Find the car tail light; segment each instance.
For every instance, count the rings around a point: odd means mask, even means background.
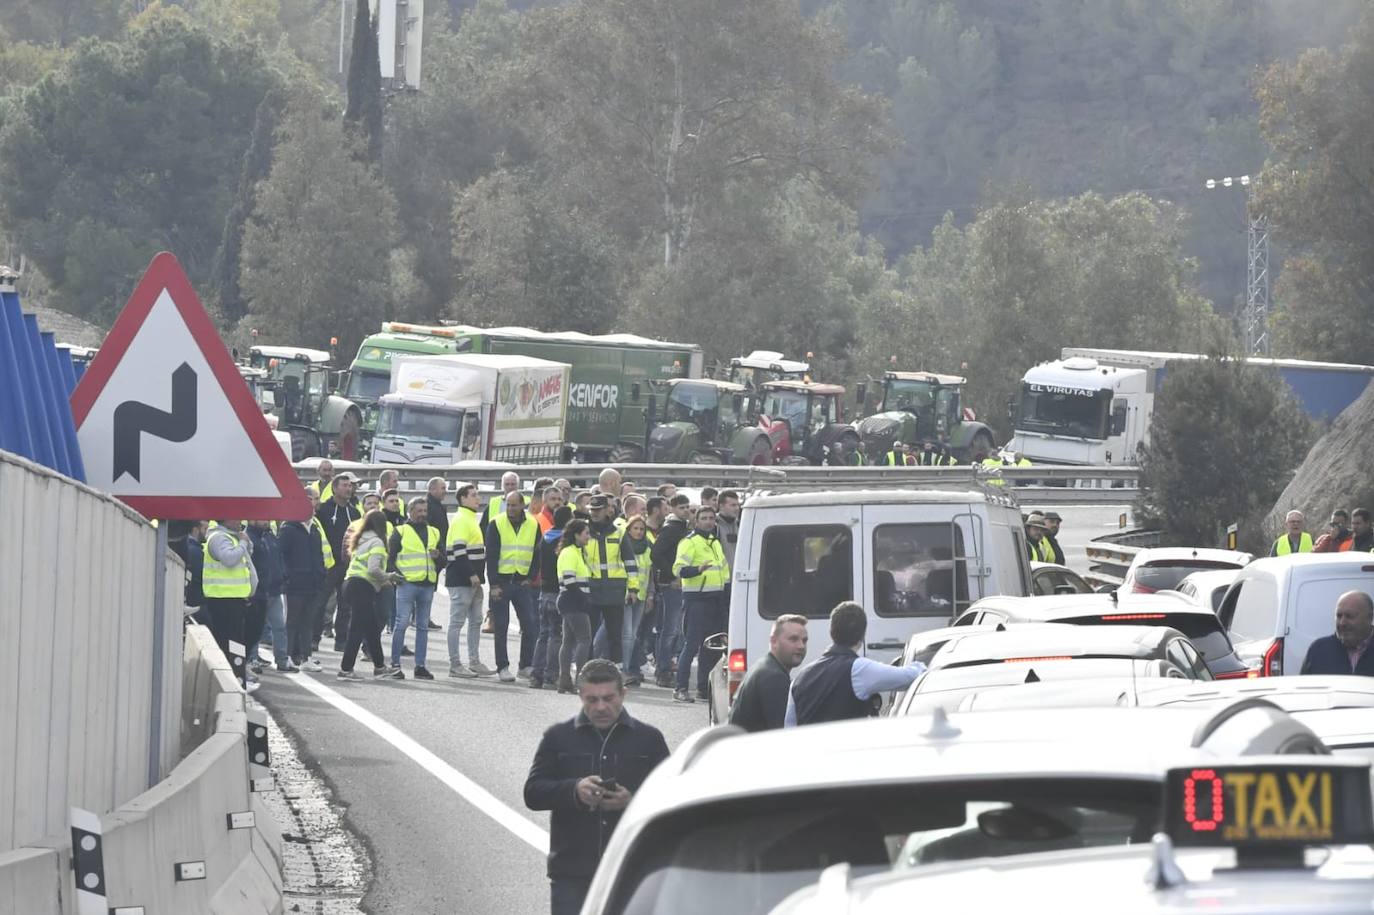
[[[1283,676],[1283,662],[1282,658],[1284,641],[1281,637],[1274,640],[1270,646],[1264,653],[1261,660],[1258,676],[1264,677]]]
[[[1243,679],[1258,678],[1261,674],[1260,669],[1248,669],[1245,670],[1214,674],[1213,679],[1218,680]]]
[[[732,704],[747,669],[747,654],[745,649],[734,649],[729,654],[727,664],[727,683],[729,700]]]
[[[1166,614],[1160,613],[1133,613],[1131,614],[1116,614],[1104,615],[1101,619],[1105,621],[1123,621],[1146,620],[1157,620],[1166,618]]]
[[[1155,593],[1158,589],[1139,583],[1138,581],[1132,583],[1132,592],[1135,593],[1146,594]]]

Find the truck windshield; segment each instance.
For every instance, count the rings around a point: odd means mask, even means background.
[[[717,390],[709,385],[693,384],[678,384],[673,387],[665,406],[666,422],[683,422],[702,425],[704,417],[718,406],[719,398]]]
[[[351,372],[347,392],[347,397],[356,402],[369,402],[378,400],[390,390],[390,374],[354,368]]]
[[[1106,438],[1108,415],[1112,395],[1110,390],[1093,391],[1033,383],[1023,383],[1016,428],[1031,431],[1071,437],[1101,440]]]
[[[391,436],[442,442],[451,446],[457,446],[463,425],[463,412],[441,412],[431,409],[405,404],[385,404],[379,414],[377,435],[382,436]]]

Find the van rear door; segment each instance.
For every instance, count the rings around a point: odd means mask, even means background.
[[[948,626],[956,615],[987,593],[986,569],[989,532],[976,506],[950,503],[863,506],[862,556],[865,564],[860,570],[864,591],[862,601],[870,614],[866,640],[868,657],[887,662],[898,656],[912,633]]]
[[[750,668],[766,655],[772,622],[782,614],[801,614],[808,618],[809,649],[808,660],[814,660],[829,646],[829,613],[839,602],[863,599],[856,587],[856,570],[862,568],[858,532],[861,516],[858,506],[813,507],[771,511],[755,516],[754,524],[763,527],[761,537],[754,538],[758,544],[757,565],[744,573],[751,591],[745,615],[747,632],[741,641],[732,630],[732,647],[743,640]],[[734,587],[739,588],[741,575],[737,574]]]

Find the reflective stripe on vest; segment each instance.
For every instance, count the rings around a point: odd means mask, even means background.
[[[540,533],[538,524],[527,515],[517,532],[506,513],[502,512],[494,521],[501,538],[501,549],[498,558],[498,573],[504,575],[527,575],[532,565],[536,543]]]
[[[435,562],[429,552],[438,548],[438,529],[431,525],[427,525],[426,534],[426,543],[421,542],[418,531],[413,524],[407,523],[400,527],[400,549],[397,556],[396,569],[409,583],[437,583],[437,571]]]
[[[237,537],[225,527],[216,524],[210,530],[203,548],[203,580],[202,593],[205,598],[249,598],[251,591],[251,572],[247,558],[236,566],[226,566],[213,557],[209,547],[215,536],[229,538],[232,544],[237,544]]]
[[[385,568],[387,549],[378,543],[361,553],[356,553],[352,556],[345,578],[368,578],[368,567],[369,557],[375,554],[381,556],[383,569]]]
[[[471,509],[461,506],[454,516],[448,531],[446,547],[450,560],[455,561],[460,558],[466,558],[471,562],[480,564],[485,562],[485,544],[476,512]]]
[[[314,529],[319,533],[321,545],[321,550],[324,567],[327,571],[333,568],[336,563],[332,547],[318,518],[319,517],[312,517],[311,522]]]
[[[1292,552],[1289,534],[1284,534],[1277,539],[1275,543],[1275,553],[1279,556],[1288,555]],[[1297,552],[1301,553],[1312,552],[1314,544],[1310,534],[1306,532],[1302,532]]]
[[[557,567],[562,590],[579,590],[585,593],[588,589],[589,571],[584,552],[584,548],[568,547],[559,552]]]

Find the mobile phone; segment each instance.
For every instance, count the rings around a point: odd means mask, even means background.
[[[601,780],[601,784],[603,789],[608,792],[613,792],[618,790],[619,786],[617,780],[614,778],[606,778]]]

